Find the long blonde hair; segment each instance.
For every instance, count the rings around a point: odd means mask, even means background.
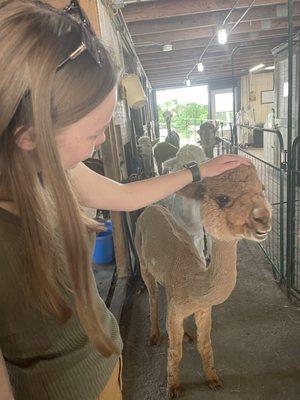
[[[91,52],[86,51],[57,71],[59,64],[81,44],[82,27],[62,12],[36,1],[10,0],[0,2],[0,188],[0,200],[13,200],[19,210],[23,236],[26,261],[26,275],[23,283],[33,304],[45,313],[56,317],[64,323],[72,314],[72,303],[65,293],[71,293],[82,327],[99,352],[106,356],[119,351],[103,328],[96,302],[93,296],[93,282],[89,244],[89,232],[96,229],[94,225],[84,220],[77,200],[59,158],[54,135],[55,130],[75,122],[87,114],[103,101],[116,84],[117,74],[108,52],[101,43],[97,41],[97,46],[101,59],[101,67],[97,64]],[[31,128],[35,136],[36,148],[31,151],[23,151],[16,143],[16,136],[21,130]]]

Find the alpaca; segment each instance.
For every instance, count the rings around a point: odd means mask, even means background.
[[[144,177],[147,178],[154,176],[154,168],[153,161],[152,146],[157,143],[158,140],[154,141],[151,141],[150,137],[146,136],[142,136],[138,139],[137,146],[138,152],[140,157],[142,161]]]
[[[213,158],[213,149],[217,142],[216,136],[217,128],[212,122],[208,121],[201,124],[199,130],[196,132],[198,133],[200,137],[201,145],[203,147],[205,154],[207,158]]]
[[[171,158],[175,157],[178,151],[178,148],[166,142],[158,142],[153,148],[153,152],[154,156],[157,166],[159,174],[160,175],[162,175],[162,163]]]
[[[178,223],[185,228],[192,238],[200,256],[206,263],[206,257],[209,257],[211,253],[211,238],[207,234],[204,239],[204,231],[200,215],[200,209],[196,200],[186,198],[176,193],[159,202],[159,204],[165,205],[170,211]],[[186,145],[179,149],[175,157],[164,162],[163,165],[163,171],[174,172],[182,169],[184,164],[193,161],[200,163],[205,161],[206,159],[203,149],[198,146],[192,145]],[[206,237],[206,246],[205,243],[205,239]]]
[[[271,208],[263,194],[263,188],[254,167],[242,165],[237,168],[226,172],[218,176],[204,179],[203,182],[191,184],[181,190],[181,195],[198,200],[204,227],[213,238],[212,259],[208,268],[203,264],[189,235],[176,221],[167,209],[159,205],[148,206],[138,218],[135,239],[137,252],[140,260],[141,272],[149,293],[151,324],[151,345],[160,343],[160,335],[158,324],[158,293],[157,282],[165,287],[167,298],[167,328],[169,339],[167,376],[169,396],[173,398],[179,394],[179,364],[182,357],[183,322],[185,318],[193,314],[197,328],[197,347],[202,359],[204,372],[210,388],[217,388],[223,386],[214,367],[213,352],[210,339],[212,306],[223,303],[230,295],[236,283],[236,274],[237,242],[242,238],[258,241],[264,240],[271,228]]]
[[[180,145],[180,137],[178,133],[174,130],[170,130],[167,135],[165,139],[165,142],[171,144],[179,149]]]
[[[172,112],[168,111],[165,111],[163,114],[167,127],[167,131],[168,133],[164,141],[170,144],[171,144],[179,149],[180,147],[180,138],[179,134],[175,131],[171,129],[171,126]]]

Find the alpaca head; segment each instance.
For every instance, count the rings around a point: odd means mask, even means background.
[[[191,184],[179,192],[182,196],[198,199],[200,203],[202,222],[208,233],[217,239],[224,240],[236,240],[244,238],[256,241],[262,241],[266,238],[271,228],[271,207],[263,193],[263,186],[258,177],[254,166],[241,165],[237,168],[226,172],[218,176],[204,179],[201,183]]]
[[[177,153],[175,157],[165,161],[163,167],[169,170],[174,172],[182,169],[184,164],[193,161],[200,163],[206,160],[206,157],[204,152],[203,149],[198,146],[192,145],[187,144],[180,148]]]

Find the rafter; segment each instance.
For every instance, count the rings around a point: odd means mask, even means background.
[[[141,54],[140,57],[141,62],[146,65],[146,64],[150,65],[152,63],[161,62],[177,60],[184,60],[188,58],[192,58],[199,59],[200,54],[203,50],[203,46],[198,48],[186,49],[176,51],[160,53],[146,54]],[[230,56],[231,50],[237,46],[234,44],[230,44],[225,47],[217,46],[212,46],[209,50],[205,55],[205,59],[209,57],[221,55],[222,56]],[[282,42],[286,36],[283,37],[266,39],[261,41],[255,41],[247,43],[247,46],[254,45],[261,45],[261,48],[257,50],[259,51],[263,48],[269,51],[278,44]]]
[[[235,34],[229,35],[228,42],[225,48],[228,49],[232,48],[239,44],[243,43],[254,42],[254,41],[258,42],[258,40],[262,42],[266,39],[272,39],[276,37],[284,38],[286,35],[286,29],[279,29],[275,30],[256,32],[252,32]],[[200,48],[204,49],[209,39],[205,38],[206,39],[195,39],[183,41],[179,41],[173,44],[173,52],[177,52],[179,50]],[[157,46],[145,46],[137,47],[136,50],[138,55],[141,56],[144,54],[162,53],[162,46],[155,45]],[[220,48],[220,46],[215,39],[209,49],[217,47]]]
[[[154,33],[161,33],[173,31],[178,31],[186,29],[198,28],[208,26],[218,26],[225,18],[229,11],[219,11],[215,12],[211,12],[185,16],[180,16],[176,18],[171,18],[129,23],[128,26],[132,36],[149,34]],[[243,20],[244,22],[251,21],[258,21],[273,18],[279,18],[287,16],[287,6],[286,2],[282,1],[282,4],[266,6],[253,7],[246,15]],[[240,9],[232,12],[227,22],[228,23],[235,23],[241,16],[245,9]],[[294,15],[300,15],[300,2],[294,4]]]
[[[154,65],[149,68],[145,67],[145,71],[150,74],[155,73],[159,73],[165,71],[170,71],[171,73],[172,69],[182,70],[185,68],[191,69],[196,63],[192,61],[187,62],[174,62],[174,63],[159,65],[158,63],[155,67]],[[239,58],[234,64],[239,66],[244,65],[267,58],[273,61],[273,57],[270,53],[267,57],[265,53],[260,53],[253,56],[249,55],[245,55],[243,58]],[[220,57],[219,59],[209,59],[204,61],[205,68],[214,68],[216,65],[221,67],[226,66],[231,66],[231,59],[225,59]]]
[[[174,43],[178,41],[189,40],[193,39],[210,38],[215,32],[215,27],[204,27],[202,28],[194,28],[192,29],[174,32],[168,32],[160,34],[150,34],[139,36],[133,38],[134,43],[136,46],[143,45],[155,45],[159,44],[162,45],[166,43]],[[264,21],[246,22],[242,22],[234,29],[234,34],[240,33],[244,33],[264,31],[272,30],[277,29],[288,29],[288,23],[287,18],[279,18],[281,19],[276,19]],[[300,24],[300,17],[298,16],[294,18],[294,26],[299,28]],[[233,25],[228,23],[228,27],[229,31]]]
[[[213,11],[222,11],[231,9],[235,2],[235,0],[200,0],[161,0],[158,2],[154,2],[136,3],[125,7],[122,12],[127,22],[144,21],[154,19],[167,18],[206,12]],[[282,4],[283,0],[256,0],[256,5],[258,6]],[[237,9],[244,8],[249,6],[249,0],[240,0],[237,6]]]

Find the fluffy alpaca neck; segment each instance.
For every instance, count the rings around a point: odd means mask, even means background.
[[[212,255],[210,264],[208,268],[211,286],[212,287],[218,290],[220,297],[222,297],[222,301],[225,301],[224,296],[227,298],[230,294],[235,286],[237,273],[236,271],[237,249],[237,241],[225,241],[213,239],[212,251]]]
[[[204,305],[210,306],[219,304],[225,301],[231,293],[236,283],[236,270],[237,248],[237,241],[224,241],[213,239],[212,254],[210,265],[206,271],[205,278],[200,275],[199,278],[199,284],[196,297],[201,297],[201,303]]]

